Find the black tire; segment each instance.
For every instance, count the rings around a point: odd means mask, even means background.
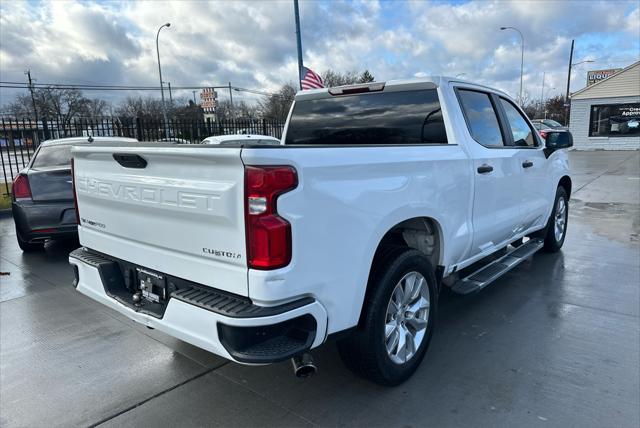
[[[405,381],[415,372],[422,360],[429,345],[434,326],[437,304],[437,287],[433,268],[425,256],[419,251],[406,248],[396,248],[385,256],[377,269],[373,271],[369,280],[368,289],[358,327],[350,336],[338,341],[338,349],[341,357],[346,366],[355,373],[376,383],[386,386],[395,386]],[[425,331],[420,344],[406,362],[399,364],[393,362],[386,348],[385,327],[387,312],[392,293],[401,279],[411,272],[418,272],[425,278],[430,302]]]
[[[21,250],[26,253],[31,252],[40,251],[44,250],[44,242],[38,243],[30,243],[22,239],[19,232],[17,230],[16,232],[16,236],[18,244]]]
[[[561,185],[557,189],[556,195],[552,212],[549,218],[546,228],[546,233],[544,237],[544,248],[546,252],[554,253],[559,251],[562,247],[566,236],[568,224],[568,214],[569,210],[568,197],[565,189]],[[563,200],[565,209],[564,212],[564,228],[560,237],[556,237],[556,217],[558,213],[559,206],[561,206],[560,200]]]

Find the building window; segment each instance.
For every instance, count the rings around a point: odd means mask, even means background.
[[[589,132],[589,137],[614,137],[619,136],[623,137],[640,135],[640,103],[631,103],[627,104],[592,105],[591,110]]]

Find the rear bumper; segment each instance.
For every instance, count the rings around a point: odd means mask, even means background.
[[[227,295],[227,301],[215,290],[208,288],[190,290],[181,296],[175,292],[170,297],[162,315],[149,313],[135,308],[119,295],[115,295],[104,286],[105,270],[101,263],[110,263],[99,259],[87,257],[88,252],[81,248],[71,253],[69,259],[76,273],[75,285],[78,291],[137,322],[165,333],[233,361],[250,364],[262,364],[281,361],[322,344],[326,337],[327,314],[323,306],[312,298],[304,298],[274,306],[265,307],[246,303],[244,298],[236,299]],[[210,289],[209,297],[197,294]]]
[[[43,241],[47,239],[67,239],[77,237],[77,227],[73,202],[35,203],[31,201],[12,202],[12,212],[17,231],[20,235],[21,239],[27,242],[34,242]]]

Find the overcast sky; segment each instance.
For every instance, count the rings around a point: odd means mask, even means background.
[[[566,74],[571,38],[576,40],[574,63],[587,59],[596,60],[591,64],[577,65],[572,76],[572,92],[585,86],[587,70],[627,66],[640,58],[640,14],[637,1],[464,1],[412,2],[354,1],[301,1],[300,6],[304,63],[318,73],[330,68],[340,71],[369,69],[378,80],[441,74],[454,76],[465,72],[464,78],[489,84],[517,96],[520,71],[520,39],[515,31],[499,31],[499,26],[513,26],[521,30],[525,39],[525,90],[532,98],[540,99],[543,72],[547,72],[546,84],[550,96],[566,90]],[[172,86],[232,84],[236,86],[273,91],[285,82],[297,80],[297,63],[292,0],[279,1],[159,2],[1,1],[0,6],[0,81],[25,81],[24,70],[30,68],[38,83],[158,85],[155,39],[157,28],[165,22],[171,22],[171,28],[161,30],[160,44],[164,81],[171,81]],[[86,96],[107,98],[115,102],[125,93],[87,92]],[[15,94],[14,90],[0,89],[1,104],[7,103]],[[186,91],[173,96],[193,96]],[[235,93],[234,98],[249,96]]]

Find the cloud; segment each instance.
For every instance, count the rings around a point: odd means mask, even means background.
[[[465,72],[465,78],[498,87],[515,95],[519,87],[520,65],[520,40],[516,31],[499,31],[499,26],[513,26],[521,30],[525,40],[525,90],[532,96],[539,96],[543,72],[547,72],[545,84],[554,93],[564,92],[570,42],[576,38],[575,60],[592,59],[598,62],[575,67],[572,74],[572,90],[583,87],[587,69],[626,66],[640,57],[640,15],[636,1],[550,2],[544,1],[390,2],[366,1],[301,1],[300,6],[305,65],[321,72],[329,68],[341,71],[369,69],[379,80],[436,74],[456,75]],[[174,86],[227,84],[272,91],[284,83],[297,80],[297,62],[293,10],[291,1],[217,1],[104,2],[92,3],[75,1],[0,2],[0,74],[4,81],[23,81],[26,67],[41,82],[92,83],[156,86],[158,82],[155,39],[158,26],[171,21],[171,27],[163,29],[160,36],[160,49],[164,79]],[[114,101],[126,94],[93,92],[88,95],[106,97]],[[9,101],[13,93],[3,88],[0,92],[3,104]],[[190,91],[178,92],[176,96],[191,96]],[[255,99],[244,92],[233,96]]]

